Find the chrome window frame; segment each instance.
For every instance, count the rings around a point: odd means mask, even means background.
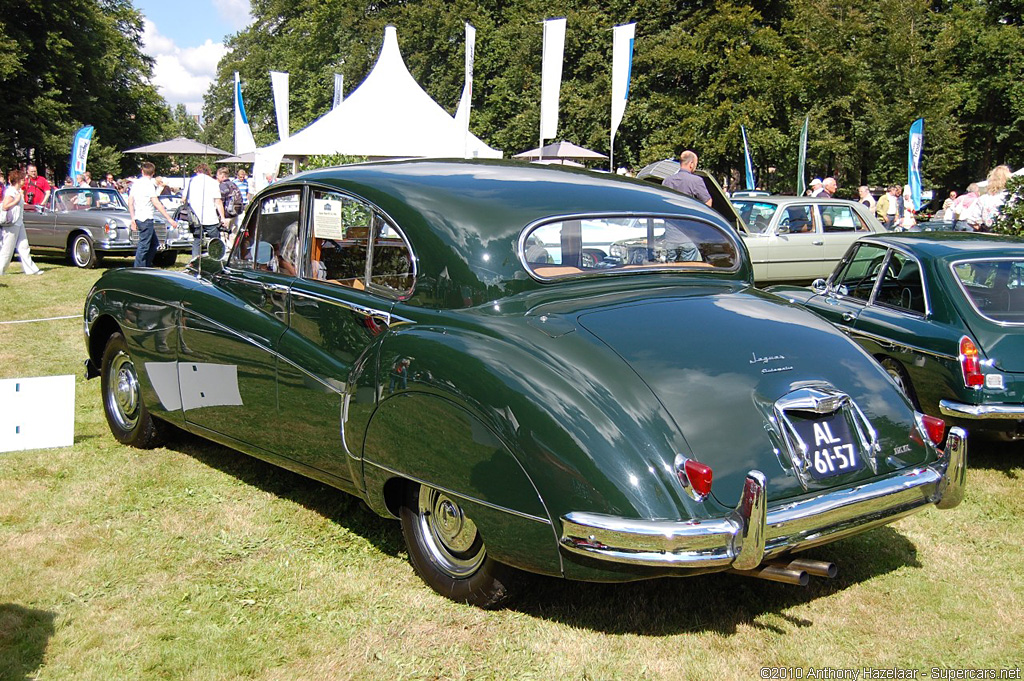
[[[879,306],[885,309],[910,315],[916,318],[931,319],[932,311],[930,289],[921,260],[909,250],[901,246],[869,238],[862,238],[853,243],[850,248],[857,248],[865,244],[883,248],[887,251],[883,260],[881,272],[888,266],[892,252],[897,251],[913,260],[917,263],[922,283],[922,290],[925,300],[925,314],[902,308],[878,305],[876,301],[880,279],[876,279],[869,298],[865,300],[847,295],[840,295],[833,284],[833,279],[836,273],[847,261],[846,254],[826,281],[826,290],[829,294],[846,301],[859,302],[865,306]]]
[[[522,267],[531,278],[542,283],[598,277],[635,275],[640,274],[663,274],[668,273],[694,275],[706,275],[714,273],[725,273],[734,274],[739,271],[744,258],[742,254],[744,247],[738,234],[727,230],[707,219],[699,216],[656,212],[612,212],[579,213],[549,216],[534,221],[528,224],[521,230],[517,241],[516,254]],[[552,277],[546,277],[539,275],[530,267],[526,258],[526,239],[537,229],[548,224],[577,220],[596,220],[608,218],[658,218],[668,220],[684,220],[700,223],[716,230],[725,237],[725,241],[731,244],[735,251],[734,266],[728,267],[695,268],[691,270],[682,270],[677,267],[654,267],[630,270],[614,269],[598,269]]]
[[[870,304],[879,307],[923,319],[930,319],[932,314],[929,289],[924,272],[923,265],[919,258],[908,250],[894,245],[887,245],[889,251],[883,265],[883,279],[885,270],[891,260],[894,253],[898,252],[917,264],[925,305],[924,313],[900,307],[884,305],[875,301],[880,287],[878,281],[873,291]]]
[[[973,299],[968,293],[963,283],[955,271],[956,266],[962,264],[978,262],[1019,261],[1024,263],[1024,255],[1019,257],[1009,256],[979,257],[964,258],[952,261],[948,265],[951,275],[959,288],[963,296],[968,302],[977,314],[988,322],[1001,327],[1019,327],[1024,326],[1024,322],[1010,322],[995,320],[984,313],[978,308]]]
[[[289,185],[278,187],[272,187],[250,201],[251,209],[247,206],[247,210],[244,214],[244,221],[239,228],[239,234],[247,230],[250,224],[256,220],[261,213],[259,204],[266,199],[290,193],[297,192],[299,196],[299,209],[298,214],[299,230],[298,235],[300,252],[303,247],[303,233],[302,224],[305,205],[304,186],[300,185]],[[256,269],[255,264],[255,252],[252,259],[247,266],[240,266],[235,259],[235,255],[240,248],[241,240],[237,238],[228,257],[224,262],[225,268],[236,271],[253,272],[265,271]]]

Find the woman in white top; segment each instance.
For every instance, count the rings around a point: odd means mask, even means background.
[[[23,223],[24,203],[21,187],[23,183],[23,176],[20,170],[14,169],[8,174],[8,185],[4,191],[2,204],[0,204],[0,222],[2,222],[2,234],[0,234],[0,275],[4,274],[12,259],[16,247],[22,267],[24,274],[34,275],[44,273],[33,262],[30,255],[30,250]]]
[[[1005,165],[999,165],[989,173],[985,190],[971,206],[965,219],[975,231],[990,231],[1006,199],[1006,184],[1011,174],[1010,168]]]

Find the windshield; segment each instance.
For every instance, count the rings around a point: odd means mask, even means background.
[[[92,209],[111,210],[127,210],[127,207],[120,193],[113,189],[76,187],[76,188],[61,189],[56,192],[54,199],[54,210],[61,211],[88,210]]]
[[[751,233],[763,233],[767,232],[773,216],[778,209],[777,204],[755,201],[733,201],[734,204],[741,218],[746,230]]]
[[[738,267],[739,257],[732,241],[718,228],[711,224],[680,218],[650,217],[592,217],[547,223],[532,228],[522,239],[522,258],[528,270],[538,278],[547,279],[581,275],[643,270],[724,268],[733,270]]]
[[[975,309],[983,316],[993,321],[1005,323],[1024,323],[1024,259],[990,259],[959,262],[954,264],[952,269],[963,291]]]

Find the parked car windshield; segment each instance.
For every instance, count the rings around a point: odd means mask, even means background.
[[[733,201],[744,223],[746,230],[751,233],[765,233],[768,229],[772,219],[778,208],[777,204],[755,201]]]
[[[56,193],[54,199],[54,210],[61,211],[87,210],[91,209],[112,210],[122,210],[127,211],[127,207],[120,193],[113,189],[76,187],[75,188],[59,189]]]
[[[978,312],[993,321],[1005,323],[1024,323],[1024,259],[989,259],[967,261],[956,263],[952,268],[965,294]]]
[[[712,224],[681,218],[651,217],[596,217],[551,222],[533,227],[522,238],[522,257],[528,271],[542,279],[642,270],[725,268],[733,270],[738,267],[739,257],[733,242],[722,230]]]

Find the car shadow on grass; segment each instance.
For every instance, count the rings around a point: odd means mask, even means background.
[[[664,636],[690,631],[704,631],[727,635],[735,634],[743,626],[788,633],[814,625],[813,621],[787,614],[786,610],[836,593],[896,570],[922,567],[917,559],[917,549],[911,541],[891,527],[884,527],[802,553],[800,557],[833,562],[838,566],[838,576],[832,580],[813,577],[807,587],[792,586],[733,574],[717,573],[691,577],[663,578],[630,583],[604,584],[569,581],[532,575],[522,575],[516,588],[519,595],[508,607],[514,611],[604,633]]]
[[[833,562],[840,568],[837,578],[830,580],[812,577],[808,587],[793,586],[730,574],[714,574],[683,578],[663,578],[625,583],[600,584],[516,572],[512,598],[505,609],[600,632],[618,634],[671,635],[687,631],[709,631],[731,635],[743,626],[789,632],[815,623],[785,613],[787,609],[822,598],[896,570],[921,567],[914,544],[895,529],[887,526],[803,553],[801,557]],[[405,550],[399,523],[379,517],[359,499],[334,488],[176,429],[166,446],[170,449],[187,455],[250,486],[300,505],[362,537],[387,556],[404,558]],[[773,615],[768,623],[761,621],[766,614]]]
[[[231,476],[250,486],[298,504],[364,538],[383,553],[393,557],[404,556],[405,548],[398,523],[381,517],[374,512],[360,499],[331,486],[295,473],[232,449],[214,443],[176,428],[172,428],[166,447],[189,456],[206,465]]]
[[[36,674],[43,662],[47,645],[54,632],[55,613],[48,611],[24,607],[13,603],[0,603],[0,679],[14,680],[36,678]]]
[[[1024,441],[1009,442],[980,438],[976,438],[972,441],[969,434],[968,439],[970,444],[968,456],[968,476],[972,468],[998,471],[1010,479],[1016,480],[1021,478],[1021,470],[1024,466]]]

